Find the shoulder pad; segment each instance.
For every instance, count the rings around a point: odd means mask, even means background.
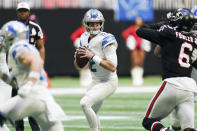
[[[106,33],[104,37],[102,42],[102,46],[103,48],[112,43],[117,43],[116,39],[115,39],[114,35],[110,34],[111,33]]]

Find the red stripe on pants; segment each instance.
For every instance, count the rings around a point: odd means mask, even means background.
[[[166,81],[164,81],[162,85],[154,98],[151,103],[149,107],[145,116],[147,119],[152,109],[155,102],[159,96],[162,92],[166,84]]]

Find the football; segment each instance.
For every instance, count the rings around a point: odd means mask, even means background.
[[[80,58],[81,54],[78,54],[77,52],[76,57],[76,62],[79,67],[82,68],[88,63],[89,59],[87,58]]]

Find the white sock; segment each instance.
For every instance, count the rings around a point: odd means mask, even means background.
[[[135,67],[130,71],[133,81],[133,85],[138,86],[143,85],[144,80],[143,79],[143,75],[144,71],[142,67],[137,66]]]

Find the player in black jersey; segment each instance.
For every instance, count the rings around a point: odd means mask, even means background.
[[[160,121],[167,116],[174,110],[180,120],[181,125],[181,129],[185,131],[195,131],[194,126],[194,92],[196,92],[196,83],[191,77],[192,66],[196,67],[196,61],[197,55],[195,54],[197,50],[197,37],[190,32],[196,20],[190,10],[184,8],[176,10],[168,22],[162,22],[150,25],[145,25],[141,27],[136,31],[137,35],[161,46],[162,74],[163,82],[161,87],[153,98],[148,108],[144,119],[143,120],[143,127],[148,130],[155,131],[171,131],[162,125]]]
[[[27,3],[23,2],[19,2],[21,3],[18,3],[16,11],[17,11],[17,14],[18,20],[29,26],[29,31],[30,29],[29,36],[29,43],[35,45],[39,51],[42,59],[43,59],[44,62],[45,56],[45,51],[43,37],[42,31],[39,25],[35,23],[28,20],[28,19],[30,15],[30,7]],[[40,131],[40,129],[36,121],[31,117],[29,117],[29,122],[32,129],[32,131]],[[16,127],[16,131],[24,131],[24,121],[22,120],[20,120],[15,122]],[[12,97],[13,96],[17,95],[17,89],[16,91],[13,87],[12,93]]]

